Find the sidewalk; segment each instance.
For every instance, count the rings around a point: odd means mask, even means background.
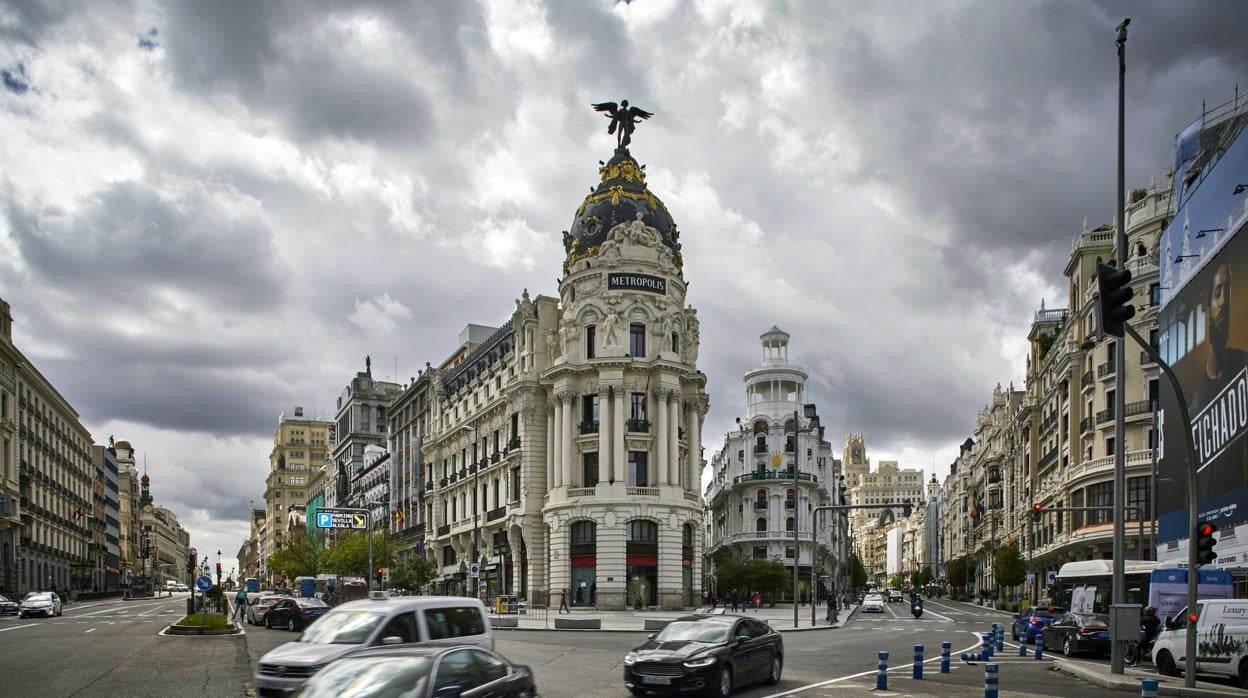
[[[556,611],[549,611],[545,617],[538,615],[490,615],[491,626],[499,630],[517,629],[522,630],[629,632],[657,632],[660,628],[655,626],[660,622],[665,623],[690,614],[737,615],[755,618],[763,621],[778,631],[787,633],[834,629],[842,627],[859,606],[852,604],[848,610],[839,611],[838,622],[830,625],[825,620],[826,608],[822,606],[816,607],[816,624],[811,626],[810,606],[799,607],[799,627],[793,628],[793,606],[745,610],[735,613],[726,610],[721,606],[714,609],[702,607],[689,611],[602,611],[586,608],[573,608],[572,612],[560,614]],[[558,619],[570,619],[574,621],[598,621],[599,628],[555,628]],[[516,622],[513,626],[506,627],[500,623],[500,619],[505,623]],[[648,620],[652,627],[646,628]]]
[[[1248,696],[1248,691],[1232,687],[1228,685],[1197,680],[1195,688],[1186,688],[1183,677],[1171,677],[1161,676],[1151,668],[1138,668],[1126,667],[1122,675],[1111,674],[1109,664],[1067,659],[1056,659],[1054,663],[1058,670],[1064,673],[1107,688],[1139,691],[1141,680],[1147,678],[1157,679],[1159,683],[1158,694],[1191,697],[1225,698],[1230,697],[1243,698]]]

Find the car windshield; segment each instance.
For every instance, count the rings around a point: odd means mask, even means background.
[[[39,602],[46,601],[51,601],[51,593],[30,593],[25,599],[25,601]]]
[[[326,614],[305,630],[299,642],[315,644],[363,644],[383,617],[382,613],[363,611],[338,611]]]
[[[1055,617],[1055,609],[1045,608],[1037,608],[1034,612],[1034,616],[1044,618],[1051,618]]]
[[[7,597],[2,594],[0,594],[0,602],[9,602],[11,601]]]
[[[731,630],[731,624],[720,622],[710,622],[678,621],[668,625],[655,637],[656,641],[664,642],[671,641],[690,641],[708,643],[726,642]]]
[[[302,598],[295,601],[300,607],[316,607],[323,608],[328,606],[322,600]]]
[[[310,679],[299,694],[301,698],[336,698],[340,696],[352,696],[356,698],[397,698],[423,694],[433,661],[426,657],[384,657],[348,658],[331,664]]]

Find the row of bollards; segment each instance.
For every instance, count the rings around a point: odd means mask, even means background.
[[[961,653],[962,661],[970,662],[976,660],[985,661],[984,698],[998,698],[999,684],[999,664],[987,662],[996,652],[1004,652],[1004,625],[994,623],[990,632],[980,634],[980,647],[978,653]],[[887,690],[888,685],[887,676],[889,652],[879,650],[876,683],[876,690]],[[923,680],[924,644],[915,644],[914,649],[912,671],[912,679]],[[941,641],[940,673],[950,673],[951,642]],[[1142,698],[1156,698],[1156,681],[1152,680],[1151,694],[1149,687],[1150,680],[1145,680],[1142,685]],[[1035,640],[1035,648],[1034,659],[1043,660],[1043,633],[1037,633]],[[1026,639],[1020,641],[1018,657],[1026,657]]]

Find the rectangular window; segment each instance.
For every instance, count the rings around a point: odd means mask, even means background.
[[[520,467],[515,467],[512,471],[511,499],[514,503],[520,501],[521,486],[521,471]]]
[[[628,457],[628,477],[627,486],[632,487],[649,487],[647,460],[648,453],[643,451],[630,451]]]
[[[585,331],[585,355],[587,359],[591,359],[595,358],[596,338],[596,325],[587,325]]]
[[[598,482],[599,462],[597,452],[587,452],[582,455],[582,487],[595,487]]]
[[[630,419],[639,420],[643,420],[647,419],[646,412],[646,397],[645,393],[631,393],[631,402]]]
[[[630,349],[629,354],[633,357],[645,357],[646,353],[645,340],[645,324],[634,323],[630,325]]]
[[[1115,455],[1115,448],[1116,446],[1114,437],[1106,437],[1105,441],[1106,455],[1111,456]]]
[[[1137,521],[1142,517],[1145,521],[1151,520],[1150,494],[1151,476],[1140,476],[1128,478],[1128,499],[1127,503],[1129,508],[1127,512],[1127,521]]]
[[[1112,521],[1112,482],[1105,482],[1092,485],[1086,488],[1087,507],[1103,507],[1101,510],[1088,512],[1088,525],[1094,525]]]
[[[754,546],[752,550],[752,555],[753,559],[764,560],[767,558],[767,548],[764,546]]]
[[[589,424],[596,423],[599,419],[599,397],[596,393],[591,395],[584,395],[582,399],[582,422]]]

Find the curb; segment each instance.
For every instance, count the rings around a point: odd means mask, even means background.
[[[1069,660],[1055,659],[1054,666],[1061,672],[1106,688],[1135,691],[1139,690],[1140,678],[1130,678],[1123,676],[1106,675]],[[1248,693],[1230,690],[1218,690],[1186,687],[1159,683],[1158,695],[1182,696],[1186,698],[1214,698],[1243,697]]]

